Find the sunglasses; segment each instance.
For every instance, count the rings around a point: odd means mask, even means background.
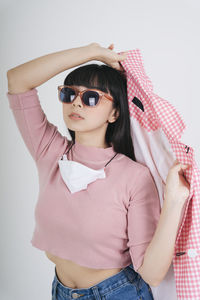
[[[108,100],[113,101],[113,98],[109,95],[105,93],[95,89],[86,89],[82,91],[79,91],[76,87],[64,85],[60,85],[62,86],[58,86],[58,94],[59,100],[63,103],[72,103],[79,94],[83,105],[91,107],[96,106],[99,104],[103,96],[107,98]]]

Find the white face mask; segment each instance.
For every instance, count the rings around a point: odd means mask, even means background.
[[[86,189],[88,184],[95,181],[99,178],[106,178],[105,169],[105,165],[103,169],[95,170],[75,161],[68,160],[66,154],[64,154],[60,160],[58,162],[61,175],[65,183],[69,189],[71,193],[74,193],[81,190]],[[113,158],[118,154],[116,153]]]

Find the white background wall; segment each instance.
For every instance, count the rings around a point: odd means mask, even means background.
[[[194,148],[196,161],[200,167],[200,95],[199,91],[200,47],[200,24],[199,13],[200,5],[198,0],[173,0],[163,1],[153,0],[149,1],[111,0],[76,0],[70,1],[30,0],[0,0],[0,33],[1,39],[0,56],[1,60],[0,67],[1,76],[0,93],[1,100],[0,119],[1,132],[0,179],[0,228],[1,232],[0,255],[0,300],[51,300],[51,286],[54,275],[54,264],[48,260],[43,252],[31,246],[30,242],[34,228],[34,210],[38,194],[38,176],[36,167],[26,148],[14,121],[6,96],[7,88],[7,70],[25,62],[46,54],[70,48],[82,46],[96,41],[102,46],[107,47],[112,43],[116,44],[114,50],[117,52],[141,48],[146,72],[152,81],[155,93],[172,103],[181,114],[187,126],[182,138],[183,142]],[[66,129],[62,117],[62,111],[57,95],[57,86],[63,83],[65,76],[73,70],[71,69],[56,76],[37,88],[39,92],[40,102],[50,122],[57,125],[62,134],[66,134]]]

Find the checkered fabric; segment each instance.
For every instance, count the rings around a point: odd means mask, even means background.
[[[126,72],[129,109],[133,136],[137,125],[137,138],[143,141],[146,137],[151,135],[150,145],[148,145],[149,153],[143,151],[143,157],[139,155],[140,151],[136,156],[136,159],[149,167],[155,180],[158,189],[161,189],[159,182],[165,182],[169,169],[174,161],[174,158],[184,164],[191,164],[192,167],[184,171],[184,175],[190,185],[190,193],[186,203],[185,209],[182,220],[176,239],[172,264],[174,273],[176,294],[177,299],[184,300],[200,299],[200,172],[195,161],[194,150],[192,147],[181,142],[181,136],[186,126],[179,112],[167,100],[163,99],[154,93],[152,82],[146,74],[144,69],[144,65],[140,49],[129,50],[127,54],[127,59],[120,63]],[[163,145],[160,153],[166,158],[170,157],[167,169],[162,177],[162,165],[160,162],[160,157],[156,156],[151,147],[154,135],[151,133],[159,133],[155,136],[160,139],[160,145]],[[169,277],[165,285],[165,295],[166,293],[166,284],[168,286],[166,299],[173,300],[170,296],[171,287]],[[163,193],[164,183],[160,194],[160,201],[162,207],[163,199]],[[156,287],[153,288],[155,299],[164,300],[156,294]],[[168,156],[171,149],[172,155]],[[140,149],[142,152],[142,145]]]

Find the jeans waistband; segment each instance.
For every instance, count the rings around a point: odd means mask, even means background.
[[[63,295],[65,297],[68,299],[73,299],[86,296],[86,299],[88,296],[95,297],[95,299],[98,299],[99,294],[103,295],[103,294],[111,292],[116,288],[128,282],[134,282],[140,279],[140,275],[134,271],[133,266],[132,264],[131,264],[121,269],[122,270],[110,277],[94,285],[89,288],[82,288],[78,289],[70,288],[62,284],[59,280],[56,271],[56,265],[55,268],[55,274],[53,283],[54,289],[54,290],[59,289],[59,290]],[[99,299],[101,299],[100,296]]]

